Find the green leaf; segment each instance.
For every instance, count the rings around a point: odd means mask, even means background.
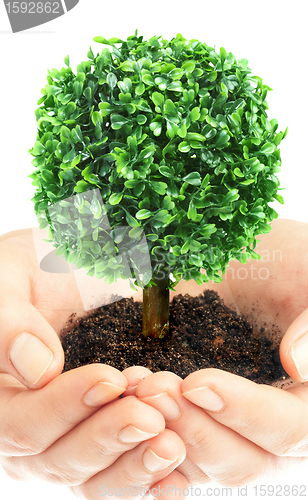
[[[244,177],[244,175],[238,167],[237,166],[234,170],[234,174],[238,177]]]
[[[140,225],[138,221],[130,214],[127,211],[126,214],[126,220],[129,226],[134,227],[139,227]]]
[[[182,138],[184,138],[185,137],[187,133],[187,129],[185,124],[183,121],[180,126],[178,128],[177,135],[178,135]]]
[[[74,191],[78,193],[82,193],[82,192],[86,191],[89,186],[88,182],[81,180],[79,182],[78,180],[76,187],[75,185]]]
[[[107,83],[110,89],[113,90],[115,87],[117,83],[117,78],[115,74],[113,73],[108,73],[107,78]]]
[[[53,183],[55,181],[53,173],[51,171],[44,169],[42,169],[41,172],[42,178],[48,183]]]
[[[139,114],[141,115],[137,115],[136,119],[138,124],[141,125],[145,124],[147,120],[147,117],[145,115]]]
[[[245,185],[249,185],[255,182],[254,179],[250,179],[240,182],[240,184]]]
[[[152,212],[148,210],[144,209],[139,210],[136,214],[136,218],[139,219],[146,219],[150,217],[151,215],[152,217]]]
[[[195,62],[193,61],[187,61],[182,64],[182,69],[183,69],[185,73],[191,73],[195,68]]]
[[[274,196],[274,197],[279,203],[284,204],[284,199],[280,194],[276,193]]]
[[[183,90],[181,82],[177,81],[174,81],[170,83],[166,86],[167,90],[177,92],[182,92]]]
[[[267,142],[269,143],[265,143],[261,148],[261,152],[263,152],[265,154],[270,154],[274,152],[275,150],[275,145],[271,143]]]
[[[74,92],[78,100],[81,97],[83,89],[83,84],[81,82],[77,81],[75,81],[73,85]]]
[[[236,189],[231,189],[227,194],[224,199],[223,202],[224,205],[227,205],[235,201],[239,198],[238,190]]]
[[[154,121],[150,124],[150,128],[155,136],[159,136],[161,134],[162,130],[162,123],[158,121]]]
[[[190,241],[188,240],[182,245],[181,250],[181,254],[183,254],[187,253],[190,247]]]
[[[144,83],[140,82],[135,88],[135,95],[142,95],[145,91],[145,87]]]
[[[207,139],[204,136],[198,133],[192,133],[188,132],[185,138],[185,139],[191,141],[204,141]]]
[[[179,121],[178,118],[177,108],[176,107],[171,99],[167,99],[164,104],[163,109],[164,114],[168,117],[173,119],[171,120],[176,123]]]
[[[229,141],[230,137],[225,130],[222,130],[219,134],[215,142],[215,147],[218,148],[223,148],[226,144]]]
[[[71,133],[68,127],[64,126],[61,127],[60,139],[61,137],[61,142],[65,143],[69,142],[70,143],[72,138],[71,135]]]
[[[97,36],[93,38],[94,41],[98,43],[104,44],[108,44],[108,42],[104,37],[100,36]]]
[[[184,177],[183,176],[183,181],[187,182],[187,183],[192,185],[197,186],[201,184],[201,180],[199,172],[192,172],[190,173]]]
[[[154,191],[161,195],[164,195],[168,186],[166,183],[162,182],[160,182],[150,181],[151,186],[153,187]]]
[[[188,142],[184,141],[182,142],[178,145],[179,152],[180,151],[185,153],[190,151],[191,147],[191,146]]]
[[[126,118],[121,115],[117,114],[112,114],[111,117],[111,125],[114,130],[118,130],[119,129],[129,122],[129,119]]]
[[[220,53],[221,63],[223,67],[224,61],[225,61],[227,57],[227,53],[225,49],[222,46],[220,49]]]
[[[168,178],[174,178],[174,175],[169,167],[165,166],[160,166],[159,168],[159,172],[164,176]]]
[[[100,107],[102,117],[108,116],[113,110],[115,108],[108,102],[102,102],[100,103],[99,104],[99,109]]]
[[[210,175],[208,174],[206,174],[202,181],[201,186],[202,189],[205,189],[209,183],[210,177]]]
[[[143,228],[139,227],[135,227],[129,231],[129,237],[135,239],[139,239],[142,234],[143,230]]]
[[[197,211],[195,205],[192,200],[191,200],[189,204],[189,208],[187,214],[188,219],[192,219],[192,220],[196,219],[197,215]]]
[[[79,125],[75,125],[77,126],[73,129],[72,128],[71,134],[73,141],[77,143],[78,142],[83,143],[83,135],[81,129]]]
[[[197,121],[200,117],[200,111],[199,107],[195,107],[191,110],[190,114],[190,118],[192,122]]]
[[[151,74],[152,73],[147,72],[146,70],[142,70],[141,72],[142,78],[142,80],[146,85],[150,86],[154,86],[155,84],[154,80]]]
[[[109,202],[111,205],[115,205],[119,204],[123,197],[123,193],[113,193],[109,198]]]
[[[86,87],[83,93],[83,94],[86,98],[88,101],[92,101],[92,89],[90,87]]]
[[[156,106],[161,109],[162,109],[164,102],[164,97],[161,93],[157,92],[153,92],[153,95],[152,93],[151,98],[155,105]]]
[[[116,37],[111,37],[113,38],[108,39],[108,43],[111,44],[122,43],[122,40],[120,38]]]
[[[45,151],[45,146],[39,142],[37,140],[37,143],[36,141],[33,149],[32,147],[31,154],[34,156],[38,156],[42,155]]]

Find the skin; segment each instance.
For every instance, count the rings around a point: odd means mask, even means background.
[[[106,488],[127,487],[140,483],[145,489],[162,480],[184,460],[186,453],[184,443],[178,435],[165,427],[165,421],[160,412],[139,400],[134,394],[136,389],[126,388],[136,386],[150,371],[142,367],[127,370],[127,376],[114,368],[101,364],[92,364],[61,374],[63,367],[63,353],[59,337],[60,330],[74,311],[79,317],[85,314],[73,274],[47,274],[39,268],[33,241],[32,229],[10,233],[0,238],[0,322],[1,338],[0,363],[0,463],[9,476],[20,481],[34,477],[70,487],[78,498],[97,498],[99,486],[104,484]],[[26,331],[35,335],[54,352],[53,362],[37,384],[28,384],[16,370],[10,361],[9,349],[14,338]],[[83,400],[84,394],[96,384],[103,382],[112,383],[113,390],[107,387],[103,403],[90,408]],[[161,471],[151,473],[142,462],[143,454],[149,447],[161,458],[174,462]],[[119,432],[128,426],[133,426],[141,431],[157,435],[148,440],[140,439],[130,443],[123,443],[119,438]],[[125,394],[124,399],[118,399],[119,394]]]
[[[179,406],[180,416],[166,423],[167,428],[174,430],[183,440],[186,446],[187,458],[177,469],[191,484],[201,484],[213,480],[225,486],[240,486],[262,478],[266,479],[306,460],[308,456],[308,384],[301,376],[291,356],[291,344],[308,330],[308,287],[307,283],[308,267],[308,224],[289,220],[278,220],[273,222],[271,232],[261,237],[256,250],[262,256],[261,260],[250,262],[244,267],[253,265],[246,278],[242,265],[236,261],[231,263],[222,283],[196,287],[192,282],[179,284],[177,292],[196,295],[206,288],[215,289],[224,300],[227,305],[246,315],[257,328],[263,327],[269,335],[269,325],[274,324],[279,327],[280,355],[283,366],[293,380],[292,384],[286,384],[284,389],[255,383],[222,370],[208,368],[192,373],[184,380],[170,372],[155,373],[142,380],[137,388],[136,395],[143,401],[159,409],[164,414],[158,399],[149,397],[167,393]],[[209,411],[202,408],[202,397],[197,395],[190,401],[190,390],[207,386],[223,398],[225,405],[221,411]],[[257,275],[266,278],[268,274],[268,279],[256,279]]]
[[[263,261],[251,261],[255,267],[244,280],[240,263],[233,262],[234,277],[227,274],[221,284],[198,286],[193,282],[178,284],[177,293],[200,294],[204,288],[215,288],[228,305],[249,316],[258,328],[272,322],[281,328],[280,353],[283,366],[297,384],[285,389],[256,384],[246,379],[215,369],[204,369],[189,375],[184,381],[171,372],[154,373],[142,367],[132,367],[121,373],[113,368],[98,364],[85,366],[62,374],[63,354],[58,334],[73,310],[82,317],[84,312],[73,274],[48,274],[39,269],[34,250],[31,230],[11,233],[0,238],[0,326],[2,333],[0,355],[0,408],[5,409],[0,412],[0,462],[8,474],[15,479],[35,477],[70,486],[78,498],[90,499],[97,498],[99,484],[113,488],[141,484],[154,488],[172,485],[182,488],[215,480],[226,486],[238,486],[268,476],[305,460],[308,455],[308,384],[303,382],[291,357],[290,348],[294,340],[308,330],[308,291],[306,279],[308,272],[308,247],[307,224],[294,221],[276,220],[270,233],[261,237],[257,249]],[[8,354],[12,339],[27,330],[39,338],[54,351],[54,361],[37,384],[29,385],[11,365]],[[100,380],[118,386],[118,391],[107,394],[104,404],[90,408],[83,403],[83,395]],[[205,410],[198,398],[189,399],[192,390],[204,386],[213,389],[225,402],[223,409],[217,412]],[[123,445],[118,438],[119,429],[131,424],[145,432],[158,433],[153,439]],[[161,457],[175,461],[161,472],[150,473],[142,463],[142,455],[149,446]],[[181,413],[173,420],[154,396],[168,394]],[[262,268],[268,268],[269,279],[254,279]],[[271,253],[277,249],[282,251],[281,259]],[[263,269],[260,276],[268,275]],[[121,393],[126,397],[118,400]]]

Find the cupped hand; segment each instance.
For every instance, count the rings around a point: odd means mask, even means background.
[[[167,476],[185,459],[185,447],[180,437],[171,430],[165,430],[165,421],[160,412],[139,400],[134,395],[118,399],[126,391],[128,383],[125,375],[110,366],[99,364],[88,365],[63,373],[63,352],[59,338],[60,330],[73,311],[83,316],[84,312],[73,274],[50,274],[41,270],[37,261],[31,229],[13,233],[0,237],[0,464],[12,478],[22,480],[34,477],[71,487],[78,497],[89,499],[99,496],[99,486],[112,490],[118,487],[128,488],[139,484],[146,488]],[[133,379],[136,384],[151,372],[141,367]]]
[[[198,484],[214,480],[224,485],[233,486],[243,485],[261,478],[268,478],[307,459],[308,455],[308,381],[308,337],[308,296],[308,224],[290,220],[276,220],[271,232],[261,237],[256,249],[261,255],[261,260],[248,262],[245,266],[236,261],[232,262],[221,285],[210,283],[199,287],[192,282],[187,283],[181,282],[176,292],[197,295],[207,288],[216,290],[228,305],[249,317],[256,327],[263,327],[269,335],[272,323],[280,328],[280,355],[283,366],[293,380],[285,389],[259,384],[224,371],[210,368],[191,373],[184,381],[173,373],[163,372],[150,375],[140,382],[136,390],[138,398],[157,409],[164,415],[168,428],[174,430],[184,441],[187,451],[187,459],[176,470],[191,484]]]

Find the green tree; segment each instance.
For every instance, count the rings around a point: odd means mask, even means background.
[[[95,56],[90,47],[87,60],[78,65],[76,75],[71,68],[68,56],[64,60],[66,67],[50,70],[36,113],[38,131],[35,145],[30,151],[36,168],[31,177],[37,190],[33,199],[41,228],[47,227],[58,253],[109,284],[133,273],[135,284],[144,287],[143,334],[153,336],[163,336],[169,328],[169,292],[181,278],[201,283],[209,280],[220,281],[231,259],[237,259],[243,263],[249,258],[260,258],[255,252],[256,236],[270,231],[270,222],[279,215],[268,204],[276,200],[283,204],[277,176],[281,163],[279,144],[288,132],[277,132],[277,119],[268,120],[266,96],[269,90],[260,77],[252,76],[246,58],[239,61],[222,47],[218,53],[211,47],[197,40],[188,41],[179,34],[170,41],[154,36],[147,41],[136,32],[125,41],[115,38],[95,37],[95,41],[107,46]],[[124,258],[134,247],[139,252],[127,268]],[[145,268],[146,259],[150,252],[150,266]]]

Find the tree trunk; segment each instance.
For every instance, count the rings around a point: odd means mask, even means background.
[[[169,278],[159,279],[154,279],[155,284],[150,288],[145,287],[143,290],[143,328],[142,332],[145,337],[161,338],[167,335],[169,331],[169,289],[167,288],[169,283]]]

